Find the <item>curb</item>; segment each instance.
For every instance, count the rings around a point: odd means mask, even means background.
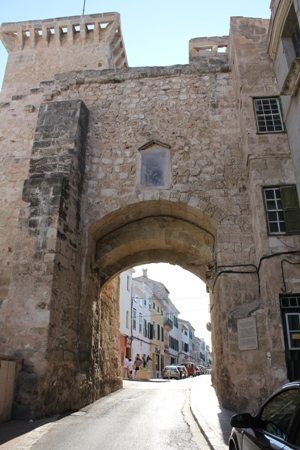
[[[215,450],[215,448],[213,447],[207,434],[203,427],[200,423],[198,418],[194,412],[192,407],[191,400],[191,389],[190,392],[190,410],[193,417],[198,426],[201,433],[205,439],[207,443],[211,450]]]

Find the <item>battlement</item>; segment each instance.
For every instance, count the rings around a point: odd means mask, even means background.
[[[7,67],[3,85],[3,89],[22,89],[28,82],[35,83],[52,78],[55,74],[74,70],[97,69],[116,69],[127,67],[127,59],[120,26],[120,15],[114,12],[98,14],[13,23],[3,23],[0,28],[0,37],[9,54]]]
[[[220,37],[204,37],[191,39],[189,42],[189,63],[194,66],[201,67],[207,67],[211,69],[223,70],[228,67],[228,50],[229,40],[228,36],[224,36]]]
[[[222,36],[220,37],[204,37],[191,39],[189,42],[189,53],[190,61],[195,61],[198,57],[205,56],[218,56],[221,54],[228,54],[228,46],[229,40],[228,36]]]

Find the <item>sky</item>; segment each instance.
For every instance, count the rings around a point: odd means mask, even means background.
[[[269,18],[270,14],[269,6],[271,0],[147,0],[85,0],[85,14],[91,14],[107,12],[119,12],[121,17],[121,27],[129,66],[133,67],[154,66],[166,66],[176,64],[187,64],[189,40],[196,37],[229,35],[230,16],[239,16]],[[180,317],[190,321],[194,328],[198,337],[204,337],[210,344],[210,334],[206,329],[206,324],[210,319],[209,315],[208,296],[204,283],[193,275],[177,266],[152,264],[147,266],[149,278],[162,282],[170,292],[170,298],[181,313]],[[0,0],[0,23],[34,20],[78,15],[82,15],[84,0],[52,0],[48,1],[34,0]],[[7,56],[5,48],[0,43],[0,86],[3,78]],[[136,269],[136,276],[142,275],[141,269]]]
[[[240,16],[269,18],[269,8],[270,0],[162,0],[85,0],[85,14],[92,14],[106,12],[119,12],[121,16],[121,25],[129,66],[163,66],[188,63],[188,44],[190,39],[198,37],[227,35],[229,31],[229,24],[230,16]],[[84,0],[0,0],[0,23],[43,19],[78,15],[82,14]],[[7,55],[5,48],[0,43],[0,86],[2,82]]]

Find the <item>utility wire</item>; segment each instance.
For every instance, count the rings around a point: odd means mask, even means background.
[[[164,319],[166,318],[165,316],[160,314],[161,313],[156,313],[150,314],[152,313],[146,314],[140,313],[139,312],[137,309],[137,317],[141,314],[141,317],[145,318],[148,317],[163,317]],[[188,312],[203,311],[203,309],[194,309],[190,310],[187,310],[182,313],[182,314],[186,314]],[[185,320],[184,318],[183,320]]]

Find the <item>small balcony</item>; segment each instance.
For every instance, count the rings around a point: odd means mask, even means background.
[[[164,321],[164,329],[169,332],[170,331],[173,329],[173,321],[169,318],[165,318]]]
[[[295,95],[300,84],[300,58],[296,57],[292,62],[289,68],[289,70],[283,84],[281,91],[281,95],[288,95],[292,96]]]

